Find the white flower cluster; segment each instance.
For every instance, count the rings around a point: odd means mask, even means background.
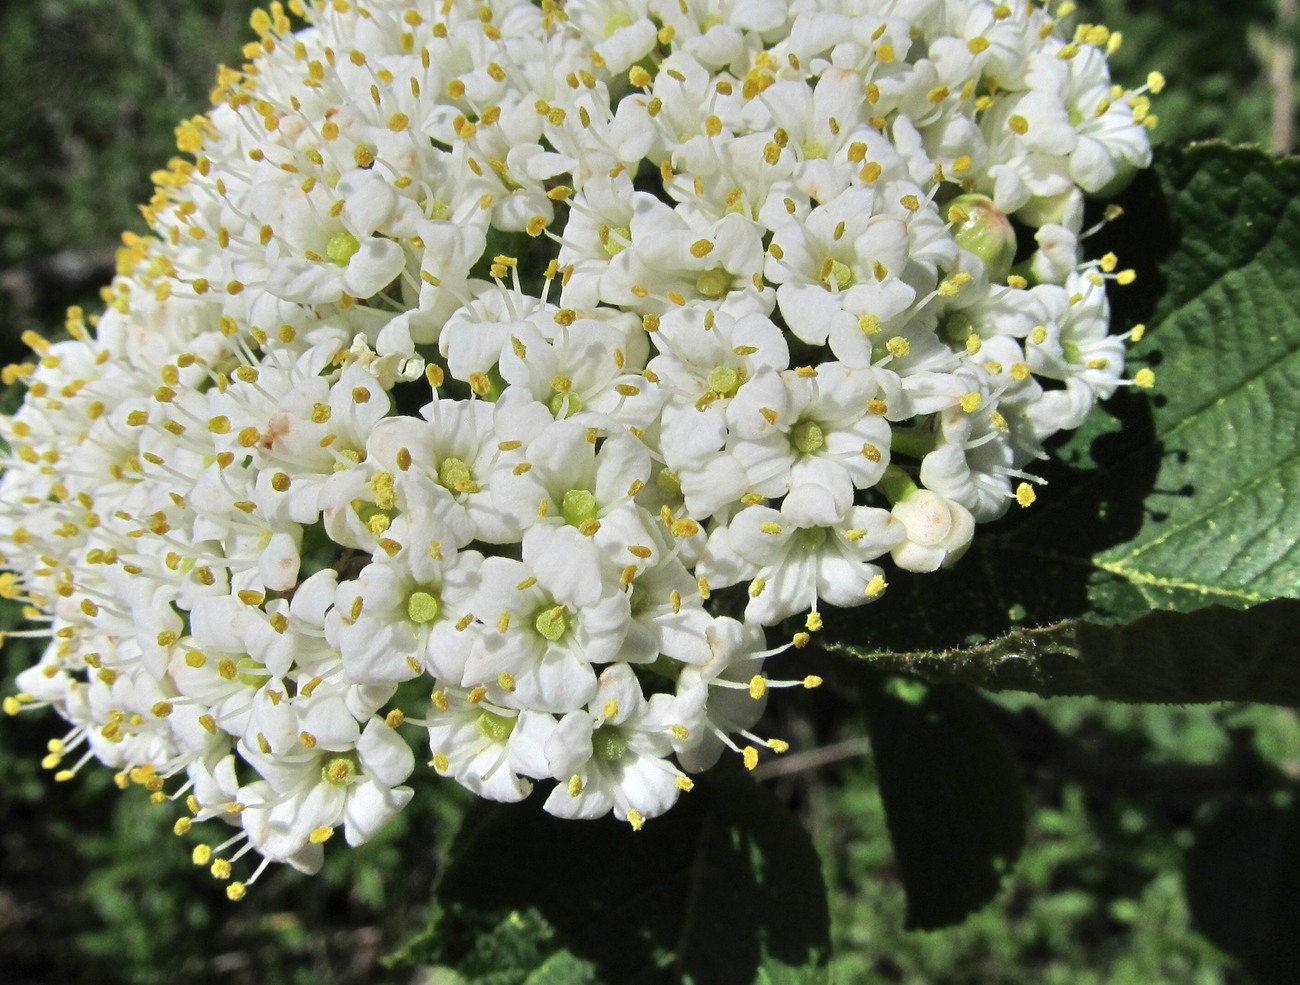
[[[311,871],[334,828],[362,843],[409,800],[414,757],[403,735],[428,741],[433,768],[488,798],[519,800],[539,781],[555,781],[545,809],[568,818],[614,814],[635,826],[667,809],[727,747],[754,766],[760,748],[785,749],[751,732],[763,708],[769,682],[765,660],[820,629],[819,605],[859,606],[885,591],[885,556],[907,571],[934,571],[965,551],[975,526],[1035,497],[1026,464],[1125,381],[1123,337],[1111,335],[1104,281],[1132,279],[1109,257],[1081,260],[1083,194],[1109,192],[1150,159],[1148,96],[1110,85],[1105,54],[1119,39],[1098,25],[1063,26],[1070,5],[952,0],[305,0],[258,13],[243,70],[222,70],[212,112],[177,129],[182,158],[156,175],[148,238],[128,237],[94,333],[74,309],[66,342],[28,337],[39,358],[6,372],[26,386],[25,404],[0,427],[9,445],[0,510],[4,594],[25,600],[48,645],[6,710],[53,705],[72,725],[46,762],[62,779],[95,757],[162,799],[187,794],[191,821],[219,817],[240,831],[194,856],[223,879],[246,850]],[[392,706],[400,684],[433,696],[419,719]],[[772,650],[765,628],[806,612],[804,624]]]

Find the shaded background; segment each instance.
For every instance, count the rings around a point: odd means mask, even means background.
[[[1128,707],[1089,701],[995,699],[995,719],[1022,763],[1030,798],[1029,844],[995,903],[953,930],[904,934],[902,898],[857,702],[827,690],[773,702],[779,717],[770,727],[799,750],[764,767],[766,779],[812,831],[829,885],[837,981],[952,985],[1038,982],[1077,985],[1204,985],[1277,980],[1257,940],[1235,939],[1196,893],[1248,854],[1281,866],[1292,837],[1285,791],[1300,778],[1300,723],[1289,709]],[[89,768],[69,784],[55,784],[38,763],[59,724],[52,716],[25,715],[0,721],[0,949],[11,982],[171,982],[177,979],[249,983],[411,981],[418,971],[381,963],[429,922],[429,893],[442,850],[467,801],[453,784],[417,775],[417,799],[376,842],[359,851],[331,850],[324,873],[311,880],[287,870],[268,871],[243,903],[234,906],[170,831],[173,813],[151,807],[138,790],[119,795],[106,772]],[[0,338],[6,362],[21,356],[16,339],[24,328],[54,329],[68,304],[94,305],[122,229],[144,230],[134,205],[150,195],[149,174],[174,153],[172,127],[204,107],[218,61],[237,62],[251,4],[244,0],[16,0],[0,11]],[[1290,151],[1294,124],[1294,0],[1264,0],[1228,5],[1210,0],[1084,0],[1087,17],[1122,30],[1126,43],[1112,60],[1117,79],[1132,84],[1157,67],[1170,83],[1156,103],[1160,140],[1173,144],[1216,137]],[[7,678],[34,659],[19,639],[0,652]],[[1251,906],[1259,888],[1243,884],[1241,899],[1221,898],[1224,910]],[[1225,952],[1195,928],[1189,892],[1199,917]]]

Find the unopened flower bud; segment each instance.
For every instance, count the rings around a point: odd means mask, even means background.
[[[994,205],[993,200],[981,194],[966,194],[954,199],[949,206],[949,213],[957,219],[953,232],[958,245],[982,259],[991,282],[1004,282],[1015,256],[1017,244],[1015,231],[1005,214]]]

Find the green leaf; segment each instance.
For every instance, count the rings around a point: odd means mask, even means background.
[[[978,532],[971,552],[951,570],[923,576],[896,575],[884,599],[859,615],[828,614],[828,645],[897,669],[996,687],[1026,687],[1041,694],[1101,694],[1121,700],[1291,700],[1297,674],[1276,645],[1268,649],[1280,662],[1268,665],[1243,651],[1247,632],[1252,645],[1267,644],[1293,624],[1291,609],[1260,604],[1300,594],[1300,442],[1293,422],[1300,419],[1300,159],[1276,160],[1256,150],[1204,145],[1182,152],[1166,152],[1124,197],[1127,214],[1098,238],[1139,273],[1137,284],[1114,293],[1116,331],[1146,321],[1151,328],[1133,349],[1130,373],[1145,363],[1157,372],[1155,395],[1123,392],[1057,450],[1057,461],[1044,467],[1049,483],[1036,504]],[[1193,614],[1212,607],[1188,621],[1165,616],[1108,636],[1082,622],[1124,624],[1161,609]],[[1222,607],[1249,611],[1247,619],[1229,619]]]
[[[1158,389],[1153,411],[1153,441],[1160,458],[1155,484],[1145,500],[1141,525],[1133,537],[1093,557],[1094,566],[1138,591],[1149,608],[1193,609],[1212,601],[1241,607],[1276,597],[1297,597],[1300,587],[1300,449],[1293,425],[1300,413],[1300,160],[1275,160],[1261,153],[1214,145],[1167,158],[1158,169],[1177,246],[1161,268],[1166,289],[1150,333],[1133,354],[1156,365]]]
[[[1003,735],[985,713],[982,699],[966,688],[928,687],[917,702],[878,686],[865,688],[869,732],[890,835],[907,895],[906,928],[931,930],[957,923],[996,896],[1003,875],[1011,867],[1024,845],[1026,816],[1018,764]]]
[[[451,851],[451,861],[435,893],[440,912],[432,928],[406,958],[453,969],[474,985],[539,985],[560,981],[636,985],[683,982],[693,985],[810,985],[825,982],[829,939],[828,906],[815,852],[799,821],[766,790],[728,761],[697,780],[696,786],[668,815],[648,821],[639,833],[611,818],[585,823],[545,815],[539,796],[517,805],[484,804],[471,813]]]

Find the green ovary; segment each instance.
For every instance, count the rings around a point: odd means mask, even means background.
[[[517,717],[510,717],[484,711],[480,714],[475,725],[483,736],[496,743],[503,743],[509,738],[517,722]]]
[[[339,232],[330,237],[327,245],[326,254],[331,261],[340,266],[346,266],[350,260],[359,250],[360,244],[357,238],[346,232]]]
[[[802,147],[803,155],[805,160],[824,159],[829,155],[826,147],[822,142],[815,140],[809,140],[804,143]]]
[[[260,688],[271,679],[264,666],[250,656],[244,656],[235,663],[238,670],[237,679],[243,685],[256,688]]]
[[[672,503],[682,498],[682,491],[680,481],[677,475],[665,466],[656,476],[656,488],[661,498]]]
[[[440,603],[437,597],[430,592],[423,590],[417,590],[409,596],[407,604],[407,616],[414,623],[424,625],[437,619],[440,611]]]
[[[550,642],[557,642],[565,636],[569,628],[566,611],[563,606],[558,605],[541,611],[535,618],[535,629],[543,638]]]
[[[805,454],[812,454],[825,445],[825,438],[824,433],[820,426],[814,421],[800,421],[791,429],[790,436],[791,445],[799,451]]]
[[[852,268],[841,261],[832,260],[830,269],[826,276],[822,278],[823,285],[829,290],[833,288],[837,291],[843,291],[854,285],[855,277]]]
[[[444,487],[453,492],[477,492],[479,488],[475,482],[470,467],[461,459],[452,457],[443,459],[438,468],[438,481]]]
[[[719,366],[711,370],[707,378],[707,382],[711,391],[719,396],[728,398],[734,396],[744,379],[742,371],[727,366]]]
[[[625,244],[631,240],[630,228],[624,227],[613,227],[602,239],[602,244],[607,254],[612,258],[625,249]]]
[[[596,519],[598,507],[595,497],[589,490],[581,489],[570,489],[564,493],[561,505],[561,513],[565,521],[569,524],[576,527],[589,520]]]
[[[617,728],[609,725],[596,729],[592,736],[593,753],[599,758],[607,762],[616,762],[624,756],[627,750],[627,744]]]
[[[626,13],[622,11],[617,11],[609,16],[606,20],[603,26],[604,37],[608,39],[618,30],[629,26],[633,23],[631,17]]]
[[[712,300],[716,300],[726,296],[732,288],[734,277],[724,268],[718,267],[701,272],[697,278],[696,287],[697,291],[702,297]]]
[[[828,535],[828,529],[821,527],[810,527],[800,530],[796,537],[798,542],[806,551],[814,551],[821,547]]]
[[[355,753],[343,753],[330,757],[321,768],[321,775],[323,781],[335,786],[344,785],[360,773],[359,759]]]
[[[550,399],[547,406],[554,417],[561,419],[572,416],[581,410],[583,406],[582,399],[570,388],[562,392],[555,393]]]

